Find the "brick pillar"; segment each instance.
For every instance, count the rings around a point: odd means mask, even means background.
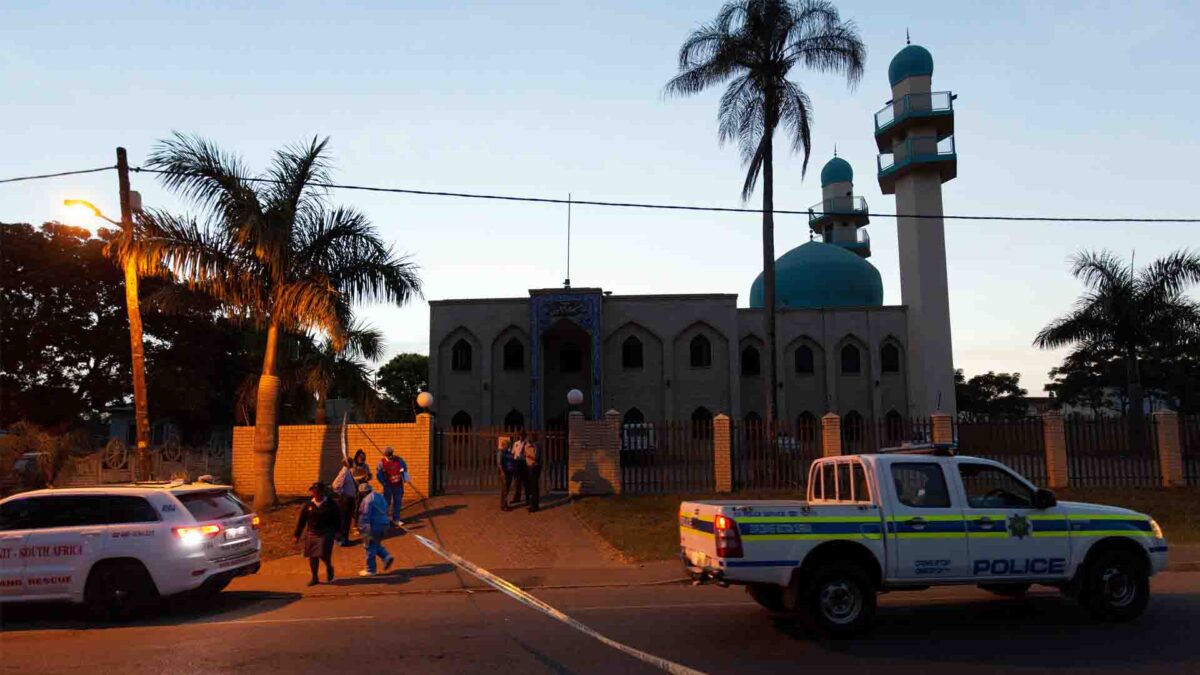
[[[436,441],[432,415],[426,412],[416,415],[415,422],[418,449],[412,453],[414,457],[423,458],[423,462],[418,462],[418,466],[414,468],[412,459],[405,459],[409,464],[410,476],[418,490],[428,497],[433,493],[434,480],[433,476],[435,469],[434,446]]]
[[[952,444],[954,441],[952,417],[948,413],[936,412],[931,415],[932,431],[932,442],[936,444]]]
[[[714,485],[716,493],[731,493],[733,488],[732,473],[731,440],[731,427],[730,418],[723,413],[714,416],[713,424]]]
[[[618,494],[622,493],[622,475],[620,463],[621,437],[621,413],[616,410],[610,410],[604,414],[607,431],[604,452],[605,461],[601,472],[610,477],[614,493]]]
[[[1178,413],[1170,411],[1162,411],[1153,413],[1157,438],[1158,451],[1163,487],[1180,487],[1186,485],[1181,447],[1181,439]]]
[[[825,415],[821,418],[822,436],[822,454],[827,457],[832,456],[840,456],[842,453],[841,419],[836,413],[830,412]]]
[[[1062,415],[1057,411],[1049,411],[1043,415],[1043,434],[1045,450],[1045,458],[1048,488],[1066,488],[1069,484],[1069,470],[1067,458],[1065,433]]]

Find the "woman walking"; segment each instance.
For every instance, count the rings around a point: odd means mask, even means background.
[[[339,515],[337,507],[327,494],[326,486],[322,483],[318,482],[310,486],[311,499],[301,510],[294,534],[295,541],[299,543],[303,533],[303,555],[308,558],[311,572],[311,579],[307,585],[311,586],[319,584],[318,573],[320,562],[325,564],[327,581],[331,583],[335,575],[331,560],[334,540],[339,528]]]

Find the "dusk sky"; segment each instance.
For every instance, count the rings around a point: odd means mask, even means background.
[[[136,167],[171,130],[200,134],[262,169],[275,147],[330,135],[338,183],[585,199],[738,206],[744,173],[736,148],[717,145],[715,117],[720,89],[685,100],[663,98],[663,84],[675,73],[677,48],[692,29],[714,17],[720,2],[623,2],[473,3],[443,1],[394,3],[120,3],[0,2],[1,178],[108,165],[122,144]],[[1196,59],[1200,4],[1184,2],[842,2],[842,17],[855,20],[869,49],[866,75],[855,90],[833,76],[793,71],[815,104],[814,145],[806,177],[799,157],[787,157],[776,166],[776,207],[802,210],[820,200],[819,170],[836,148],[856,171],[855,189],[876,212],[895,212],[894,198],[881,195],[876,179],[872,116],[890,97],[885,70],[909,31],[935,58],[933,89],[955,91],[958,178],[943,187],[946,214],[1129,217],[1197,217],[1200,93]],[[1178,248],[1200,246],[1195,224],[1066,224],[950,220],[946,225],[955,365],[968,373],[1018,370],[1029,393],[1036,396],[1063,352],[1039,352],[1030,343],[1041,325],[1069,308],[1081,288],[1068,274],[1067,257],[1082,249],[1110,249],[1145,263]],[[364,210],[388,240],[421,264],[427,299],[525,296],[528,289],[558,286],[565,276],[566,207],[340,191],[332,199]],[[738,292],[741,307],[761,266],[760,219],[755,215],[575,207],[571,272],[573,286],[599,286],[618,294]],[[112,215],[118,214],[116,174],[108,173],[0,186],[0,221],[36,223],[64,218],[63,197],[87,198]],[[418,301],[409,307],[364,306],[360,315],[385,331],[391,353],[428,350],[428,305]],[[894,220],[875,217],[868,229],[888,304],[901,303]],[[780,255],[808,239],[805,218],[779,216],[775,244]],[[147,174],[132,177],[147,207],[185,209]]]

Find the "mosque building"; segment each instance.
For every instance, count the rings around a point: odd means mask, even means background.
[[[825,412],[837,412],[846,422],[924,417],[936,411],[955,412],[941,184],[955,177],[953,94],[930,91],[934,60],[925,48],[909,44],[894,57],[887,71],[893,96],[874,117],[878,155],[876,176],[883,194],[895,194],[901,277],[901,305],[884,305],[881,275],[870,262],[869,212],[864,198],[854,195],[852,166],[836,155],[821,170],[822,201],[810,208],[809,229],[820,239],[804,243],[776,259],[779,418],[810,429]],[[594,420],[609,410],[618,410],[627,424],[662,420],[707,419],[721,411],[738,420],[764,416],[765,340],[761,273],[750,288],[749,307],[738,307],[736,294],[616,295],[598,288],[531,289],[528,297],[430,301],[430,384],[442,422],[454,426],[547,427],[565,423],[568,390],[579,389],[585,395],[581,411]]]

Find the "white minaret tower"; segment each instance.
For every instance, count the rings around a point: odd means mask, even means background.
[[[910,415],[924,417],[938,410],[953,415],[956,410],[941,184],[956,177],[957,158],[954,141],[954,95],[949,92],[931,92],[932,57],[924,47],[909,44],[894,57],[887,69],[893,98],[875,117],[875,134],[879,151],[878,180],[883,194],[895,194],[899,245],[902,303],[907,306],[909,395]]]
[[[869,222],[867,205],[864,198],[853,195],[853,171],[848,162],[836,155],[832,157],[821,170],[822,201],[809,208],[809,225],[812,232],[821,236],[824,243],[835,244],[847,249],[866,259],[871,255],[869,238],[863,229]]]

